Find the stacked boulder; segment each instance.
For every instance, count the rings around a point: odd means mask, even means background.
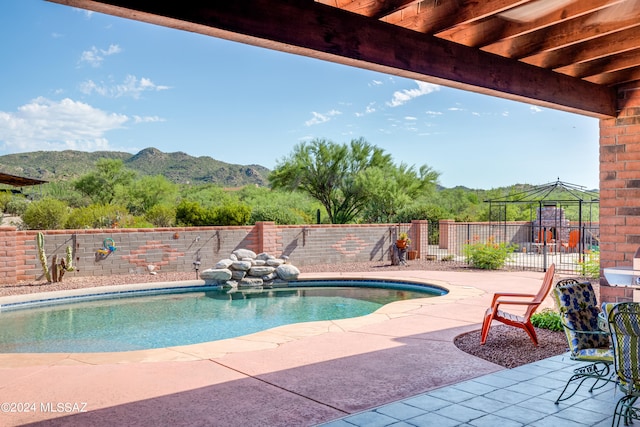
[[[269,287],[279,283],[284,283],[297,279],[300,273],[299,269],[292,265],[287,263],[287,257],[278,258],[267,253],[257,254],[251,250],[243,249],[237,249],[228,258],[220,260],[213,268],[203,270],[199,277],[209,284],[214,284],[231,287],[244,288]]]

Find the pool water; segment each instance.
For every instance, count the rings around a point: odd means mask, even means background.
[[[0,313],[0,353],[51,352],[110,352],[179,346],[236,337],[283,325],[302,322],[348,318],[366,315],[393,301],[436,296],[443,293],[427,288],[425,292],[388,288],[314,286],[228,293],[222,290],[213,290],[96,300],[9,311]]]

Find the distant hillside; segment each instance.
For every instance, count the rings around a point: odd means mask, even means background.
[[[237,187],[247,185],[266,186],[269,169],[259,165],[241,165],[225,163],[206,156],[194,157],[182,152],[164,153],[154,148],[147,148],[134,155],[129,153],[109,151],[87,152],[67,150],[63,151],[41,151],[0,156],[0,172],[20,176],[50,181],[71,180],[83,175],[94,169],[96,161],[100,159],[120,159],[128,169],[136,171],[141,175],[163,175],[172,182],[197,184],[212,183],[226,187]]]

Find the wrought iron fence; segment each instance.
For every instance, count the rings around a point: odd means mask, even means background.
[[[512,248],[513,252],[507,261],[506,267],[527,270],[545,271],[550,264],[555,263],[557,272],[580,275],[584,273],[588,263],[597,262],[599,251],[599,224],[578,225],[574,224],[562,229],[540,229],[528,222],[512,223],[449,223],[429,223],[428,240],[418,247],[419,258],[435,262],[467,262],[464,252],[465,246],[471,243],[505,244]]]

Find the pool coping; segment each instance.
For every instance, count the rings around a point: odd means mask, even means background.
[[[0,353],[0,365],[7,367],[19,367],[45,365],[108,364],[163,362],[172,361],[193,361],[224,357],[226,354],[247,352],[275,348],[284,343],[338,331],[352,331],[399,317],[408,316],[425,306],[448,304],[461,299],[482,295],[484,291],[471,286],[456,285],[442,281],[384,275],[360,273],[325,273],[300,275],[300,280],[382,280],[434,286],[448,290],[446,294],[441,296],[392,302],[365,316],[335,320],[307,322],[285,325],[238,337],[202,343],[162,348],[119,352],[81,353]],[[156,291],[160,289],[177,289],[201,286],[206,287],[204,280],[192,280],[183,282],[157,282],[123,285],[117,285],[0,297],[0,306],[31,301],[45,301],[72,296],[78,297],[105,294],[123,294],[139,291]]]

